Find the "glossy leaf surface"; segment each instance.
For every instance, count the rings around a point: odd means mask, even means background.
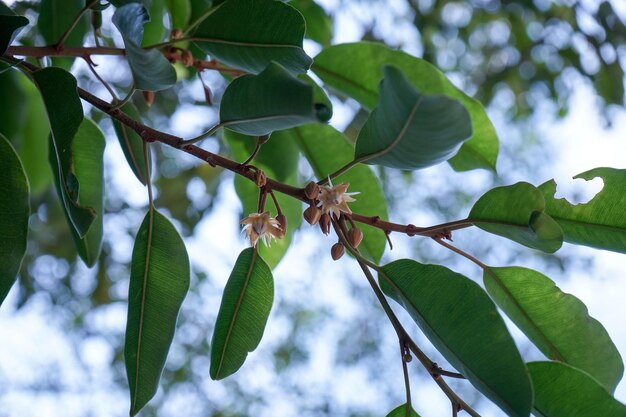
[[[382,68],[386,65],[393,65],[402,71],[413,86],[423,94],[432,95],[442,94],[460,101],[470,114],[473,134],[471,139],[465,142],[457,154],[449,162],[456,171],[463,171],[478,168],[490,169],[495,171],[498,152],[498,136],[481,103],[466,95],[452,84],[442,72],[426,61],[380,44],[364,42],[332,46],[325,49],[316,56],[312,69],[326,84],[355,99],[368,110],[374,109],[379,99],[379,83],[383,76]]]
[[[26,26],[29,22],[27,18],[23,16],[18,16],[7,6],[4,3],[0,2],[0,55],[4,53],[8,47],[19,33],[22,27]]]
[[[2,230],[2,237],[0,241],[0,306],[6,297],[16,279],[19,269],[26,250],[28,231],[28,220],[30,215],[29,188],[23,167],[17,154],[7,139],[0,133],[0,185],[0,230]]]
[[[459,101],[443,96],[426,96],[416,91],[398,68],[386,66],[383,68],[384,78],[380,85],[379,102],[360,132],[356,142],[355,159],[370,164],[376,164],[399,169],[416,169],[425,168],[447,160],[457,152],[464,141],[470,138],[472,126],[468,112]]]
[[[274,285],[271,271],[254,248],[247,248],[241,252],[225,287],[212,339],[210,375],[212,379],[217,380],[222,379],[236,372],[243,364],[249,352],[255,350],[261,340],[273,302],[274,292]]]
[[[214,58],[230,66],[255,74],[261,72],[273,61],[278,63],[293,73],[306,73],[312,61],[301,48],[305,30],[305,23],[301,14],[288,4],[273,0],[229,0],[222,3],[202,21],[193,35],[193,40],[197,42],[198,46]]]
[[[70,26],[73,20],[80,12],[85,4],[85,0],[41,0],[40,11],[37,26],[47,45],[55,45],[64,33]],[[82,45],[82,41],[87,29],[86,18],[83,16],[65,41],[65,45],[77,47]]]
[[[532,403],[532,390],[525,366],[513,340],[495,306],[484,291],[471,280],[442,266],[421,264],[405,258],[383,266],[379,273],[379,282],[382,290],[405,308],[442,355],[480,391],[511,416],[528,416]]]
[[[157,91],[167,89],[176,83],[176,74],[173,67],[160,51],[154,49],[146,50],[141,48],[142,41],[144,34],[144,24],[150,20],[147,10],[140,3],[130,3],[117,9],[113,16],[112,21],[121,33],[126,49],[126,54],[131,70],[134,82],[134,87],[140,90]]]
[[[146,214],[137,235],[133,251],[129,292],[129,302],[124,353],[131,400],[130,416],[136,415],[156,393],[159,381],[174,334],[179,310],[188,290],[190,281],[190,269],[188,256],[184,243],[176,230],[166,217],[155,210]]]
[[[520,182],[513,185],[494,188],[486,193],[474,204],[469,215],[468,220],[486,231],[508,238],[528,247],[551,253],[559,249],[562,245],[563,235],[560,227],[551,217],[544,213],[545,203],[541,192],[529,183]]]
[[[406,404],[402,404],[394,409],[390,412],[388,413],[386,417],[405,417],[407,416],[406,411]],[[411,417],[420,417],[418,413],[411,407],[410,416]]]
[[[626,417],[626,406],[613,398],[599,383],[586,373],[571,366],[557,362],[530,362],[528,366],[535,390],[534,413],[541,417],[589,417],[593,416],[612,417]]]
[[[589,315],[586,306],[575,296],[562,292],[551,279],[534,270],[518,267],[490,267],[484,271],[483,276],[485,287],[493,299],[512,320],[548,358],[567,363],[589,373],[609,391],[613,391],[623,375],[624,366],[618,350],[601,324]]]
[[[310,84],[295,77],[277,63],[271,63],[264,71],[257,75],[250,74],[239,77],[230,83],[224,93],[220,106],[220,124],[234,131],[249,135],[265,135],[277,130],[285,129],[295,126],[316,121],[327,122],[327,112],[322,113],[322,119],[316,108],[313,98],[313,88]]]
[[[143,25],[143,35],[141,43],[141,46],[148,46],[162,42],[165,32],[165,28],[163,24],[163,16],[165,13],[165,0],[151,0],[147,6],[148,14],[151,18]]]
[[[148,177],[144,155],[143,140],[136,132],[120,122],[113,120],[114,128],[125,157],[130,167],[138,180],[145,185]],[[136,107],[131,103],[127,103],[122,107],[122,111],[135,120],[141,120],[141,117]]]
[[[330,45],[333,34],[333,25],[331,17],[327,14],[325,10],[313,0],[292,0],[288,3],[297,9],[304,17],[306,24],[306,29],[305,38],[310,39],[324,46]]]
[[[556,184],[553,179],[539,186],[546,202],[546,212],[557,221],[563,230],[564,240],[571,243],[619,252],[626,253],[626,217],[625,213],[626,201],[626,169],[598,168],[579,174],[575,178],[590,180],[599,177],[604,180],[604,187],[589,203],[573,205],[566,200],[555,198]]]
[[[172,24],[172,28],[184,29],[187,25],[191,16],[191,5],[190,0],[165,0],[165,5],[170,15],[171,20]]]

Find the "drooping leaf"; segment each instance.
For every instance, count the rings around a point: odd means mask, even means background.
[[[22,27],[26,26],[29,22],[27,18],[23,16],[18,16],[7,6],[4,3],[0,2],[0,55],[4,54],[4,53],[19,33]]]
[[[2,237],[0,241],[0,306],[5,299],[17,277],[26,249],[28,230],[28,221],[30,214],[29,191],[28,183],[22,166],[19,157],[7,139],[0,133],[0,185],[0,230],[2,230]]]
[[[397,68],[386,65],[383,69],[384,78],[380,85],[380,99],[378,105],[371,114],[361,131],[356,141],[355,157],[356,161],[402,169],[420,169],[440,163],[452,157],[459,149],[464,141],[470,138],[472,131],[470,116],[467,111],[459,101],[443,96],[426,96],[417,91]]]
[[[210,375],[212,379],[217,380],[222,379],[236,372],[243,364],[249,352],[253,351],[260,343],[273,301],[274,287],[271,271],[254,248],[247,248],[241,252],[230,275],[224,291],[212,339]]]
[[[93,208],[96,216],[85,237],[80,237],[74,228],[70,226],[70,230],[76,246],[78,253],[87,266],[92,267],[97,262],[102,244],[103,232],[103,201],[104,197],[103,170],[103,156],[105,144],[104,134],[92,120],[84,118],[72,142],[73,162],[73,172],[81,185],[79,198],[81,203]],[[62,199],[58,170],[54,169],[60,165],[51,139],[49,145],[49,156],[57,192]],[[65,214],[70,224],[69,214],[67,208],[63,206]]]
[[[571,243],[619,252],[626,253],[626,216],[624,212],[626,205],[626,170],[610,168],[596,168],[580,174],[575,177],[590,180],[599,177],[604,180],[604,188],[591,200],[585,204],[572,205],[567,200],[555,198],[556,184],[553,179],[539,186],[546,202],[546,212],[557,221],[563,230],[564,240]]]
[[[569,365],[557,362],[532,362],[528,365],[535,392],[534,413],[542,417],[589,417],[593,416],[612,417],[626,417],[626,406],[615,399],[593,378],[583,371]]]
[[[405,308],[442,355],[480,391],[510,416],[529,416],[532,403],[532,389],[526,368],[516,346],[494,304],[480,287],[469,279],[442,266],[421,264],[412,260],[402,259],[383,266],[379,271],[379,282],[382,290]]]
[[[513,185],[494,188],[486,193],[475,203],[470,212],[468,220],[486,231],[508,238],[528,247],[551,253],[559,249],[562,245],[563,235],[560,227],[550,216],[544,213],[545,202],[540,191],[529,183],[520,182]]]
[[[310,39],[324,46],[330,45],[333,34],[333,26],[331,17],[327,14],[325,10],[313,0],[292,0],[288,3],[297,9],[304,17],[306,24],[306,29],[305,38]]]
[[[173,67],[160,51],[153,49],[146,50],[141,48],[142,41],[144,34],[144,24],[151,20],[145,7],[138,3],[130,3],[116,9],[112,21],[121,33],[126,49],[126,54],[133,77],[134,87],[140,90],[157,91],[167,89],[176,83],[176,73]]]
[[[64,33],[71,25],[74,19],[81,11],[85,4],[85,0],[42,0],[40,6],[40,11],[38,19],[37,26],[47,45],[55,45]],[[87,29],[87,22],[84,15],[67,38],[64,44],[67,46],[82,47],[82,41]]]
[[[180,308],[188,290],[190,282],[190,269],[188,256],[184,243],[174,227],[167,218],[154,209],[146,215],[138,232],[133,250],[129,294],[129,302],[124,353],[131,400],[130,415],[135,416],[156,393],[159,381],[175,331],[175,327]]]
[[[82,106],[76,89],[77,85],[76,79],[68,72],[56,67],[49,67],[32,72],[33,79],[41,93],[49,121],[56,159],[58,166],[52,168],[58,172],[59,186],[61,190],[62,202],[67,211],[71,224],[80,237],[84,237],[96,216],[95,209],[83,204],[80,198],[80,184],[74,172],[74,158],[72,148],[72,142],[77,131],[83,120]]]
[[[456,171],[464,171],[477,168],[491,169],[495,171],[498,152],[498,140],[496,132],[483,107],[478,101],[466,95],[452,84],[443,73],[426,61],[380,44],[364,42],[336,45],[325,49],[315,57],[312,70],[328,85],[355,99],[367,109],[373,109],[378,101],[378,85],[383,76],[382,69],[384,65],[393,65],[402,71],[414,87],[424,94],[433,95],[442,94],[460,101],[469,112],[472,123],[472,138],[463,144],[460,150],[449,162]]]
[[[165,0],[165,5],[170,15],[172,25],[172,29],[184,29],[187,25],[191,16],[192,9],[190,0]]]
[[[147,173],[147,169],[144,156],[143,140],[136,132],[120,122],[113,120],[114,128],[127,162],[138,180],[145,185],[148,177]],[[133,104],[129,102],[124,105],[121,110],[136,121],[141,119],[139,112]]]
[[[318,179],[323,179],[348,163],[353,159],[354,148],[339,131],[328,125],[311,124],[284,131],[278,133],[290,136],[293,141],[298,144],[302,153],[308,161]],[[360,192],[353,197],[357,200],[349,204],[352,211],[363,215],[380,216],[383,220],[387,219],[387,204],[379,180],[369,167],[364,165],[358,165],[334,179],[334,184],[345,183],[351,184],[347,192]],[[379,229],[366,225],[359,225],[363,232],[364,238],[359,248],[363,254],[376,262],[380,261],[387,243],[384,233]]]
[[[486,289],[494,300],[511,319],[548,358],[567,363],[589,373],[605,387],[609,392],[613,391],[623,375],[624,366],[618,350],[601,324],[589,315],[586,306],[575,296],[562,292],[551,279],[534,270],[518,267],[490,267],[485,269],[483,277]]]
[[[277,130],[286,129],[294,126],[317,121],[326,122],[328,113],[319,111],[313,99],[313,86],[293,76],[281,66],[272,62],[264,71],[257,75],[249,74],[238,78],[231,82],[224,92],[220,106],[220,124],[234,131],[249,135],[265,135]]]
[[[278,63],[293,73],[305,73],[309,68],[312,61],[301,48],[305,30],[305,23],[301,14],[291,6],[276,0],[229,0],[222,3],[205,18],[197,28],[193,36],[199,47],[216,59],[228,65],[252,73],[260,73],[273,61]]]

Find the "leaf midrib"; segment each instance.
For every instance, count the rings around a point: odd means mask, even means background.
[[[186,40],[196,42],[215,44],[220,44],[236,46],[252,47],[267,48],[277,47],[278,48],[291,48],[296,49],[303,50],[302,46],[290,44],[270,43],[262,43],[242,41],[236,41],[214,38],[209,38],[197,37],[193,36],[195,37],[186,38]]]

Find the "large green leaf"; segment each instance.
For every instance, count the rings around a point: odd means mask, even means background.
[[[64,33],[70,26],[75,18],[81,11],[85,4],[85,0],[41,0],[40,9],[37,26],[46,43],[50,45],[56,44]],[[83,16],[68,37],[64,44],[67,46],[82,47],[82,41],[87,29],[87,19]]]
[[[625,213],[626,201],[626,169],[596,168],[580,174],[575,177],[590,180],[600,176],[604,182],[604,188],[591,200],[585,204],[572,205],[567,200],[555,198],[556,184],[553,179],[539,186],[539,190],[543,193],[546,203],[546,212],[557,221],[563,230],[565,241],[572,243],[619,252],[626,253],[626,217]]]
[[[406,309],[441,354],[480,391],[511,416],[529,416],[532,403],[532,389],[526,368],[513,340],[495,306],[484,291],[473,281],[442,266],[434,265],[424,265],[414,261],[403,259],[385,265],[379,272],[379,280],[382,290]]]
[[[407,417],[406,410],[406,404],[402,404],[394,409],[390,412],[388,413],[386,417]],[[410,417],[420,417],[418,413],[411,407],[410,413]]]
[[[378,106],[374,109],[361,131],[356,141],[355,157],[356,161],[402,169],[418,169],[428,167],[447,160],[457,152],[464,141],[470,138],[472,131],[470,116],[467,111],[459,101],[443,96],[424,96],[412,86],[399,69],[391,66],[383,67],[384,78],[380,85],[380,94]]]
[[[249,352],[253,351],[260,343],[273,301],[274,287],[271,271],[254,248],[247,248],[240,253],[225,288],[212,339],[210,375],[213,380],[222,379],[236,372],[243,364]]]
[[[330,174],[351,161],[353,157],[354,148],[339,131],[328,125],[311,124],[281,132],[281,134],[289,135],[298,146],[311,166],[317,178],[324,179]],[[357,213],[370,216],[380,216],[382,220],[387,219],[387,204],[379,180],[371,169],[364,165],[357,165],[335,179],[334,184],[345,183],[350,183],[349,192],[360,192],[355,197],[356,201],[349,204],[351,209]],[[359,247],[363,254],[376,262],[380,261],[387,243],[384,233],[379,229],[366,225],[359,225],[364,235],[363,243]]]
[[[184,29],[187,25],[191,16],[192,9],[190,0],[165,0],[165,5],[167,9],[171,19],[172,29]]]
[[[281,66],[272,62],[264,71],[257,75],[249,74],[238,78],[231,82],[224,92],[220,106],[220,124],[227,128],[240,133],[251,135],[265,135],[277,130],[286,129],[294,126],[317,121],[326,122],[328,118],[328,108],[324,111],[314,102],[313,87],[308,83],[293,76]]]
[[[306,30],[305,37],[314,41],[324,46],[330,45],[333,34],[333,25],[331,17],[327,14],[325,10],[313,0],[292,0],[288,3],[297,9],[303,16],[306,22]]]
[[[25,93],[19,82],[21,74],[16,70],[11,70],[5,62],[0,62],[0,110],[0,133],[10,139],[19,152],[20,135],[21,131],[25,126],[25,119],[27,115],[27,98]]]
[[[562,292],[551,279],[534,270],[518,267],[507,267],[495,268],[489,267],[485,269],[483,277],[486,289],[495,301],[513,321],[548,358],[567,363],[587,372],[603,384],[608,391],[612,392],[623,375],[624,366],[618,350],[601,324],[589,315],[586,306],[575,296]]]
[[[136,415],[156,393],[159,381],[175,331],[177,316],[190,284],[190,269],[188,257],[184,243],[174,227],[165,216],[153,209],[146,216],[138,232],[133,250],[129,292],[128,315],[124,353],[131,400],[130,415]]]
[[[484,168],[495,170],[498,151],[498,140],[496,132],[483,107],[477,100],[470,98],[452,84],[443,73],[426,61],[397,50],[393,50],[382,44],[360,42],[358,43],[336,45],[325,49],[315,57],[312,69],[326,84],[355,99],[369,110],[373,109],[378,101],[378,85],[383,76],[382,69],[384,65],[392,65],[400,69],[412,84],[423,94],[442,94],[458,100],[465,106],[471,116],[473,137],[464,143],[457,155],[449,161],[455,170],[462,171],[478,168]]]
[[[520,182],[513,185],[494,188],[486,193],[474,204],[467,220],[487,231],[508,238],[528,247],[551,253],[559,249],[562,244],[563,236],[561,228],[551,217],[544,213],[545,203],[542,193],[535,187],[525,182]]]
[[[199,47],[215,58],[226,64],[251,73],[258,73],[265,69],[274,60],[293,73],[305,73],[309,68],[312,61],[301,48],[305,30],[305,22],[301,14],[291,6],[276,0],[228,0],[209,13],[197,28],[193,36]]]
[[[104,197],[103,170],[103,156],[105,144],[104,134],[92,120],[85,118],[81,124],[72,143],[73,161],[73,172],[81,185],[79,198],[81,203],[89,206],[94,209],[96,217],[84,238],[79,236],[75,229],[70,226],[70,230],[79,254],[85,263],[90,267],[94,266],[98,259],[102,243],[103,233],[103,201]],[[59,165],[52,140],[49,142],[49,156],[57,192],[62,199],[58,173],[56,169]],[[69,214],[67,208],[63,207],[69,224]]]
[[[148,177],[146,164],[144,156],[143,140],[136,132],[120,122],[113,120],[114,128],[127,162],[138,180],[145,185]],[[139,112],[133,104],[129,102],[122,107],[122,111],[135,120],[142,120]]]
[[[74,159],[72,147],[72,142],[77,131],[83,120],[82,106],[77,91],[77,81],[70,73],[59,68],[49,67],[32,72],[33,79],[41,93],[48,117],[58,166],[52,168],[58,172],[59,186],[61,190],[62,202],[67,211],[71,224],[80,237],[84,237],[96,216],[95,210],[81,202],[80,195],[80,184],[74,172]]]
[[[543,417],[626,417],[626,406],[615,399],[593,378],[581,370],[559,362],[532,362],[527,365],[531,375],[535,393],[534,408],[534,414]]]
[[[0,2],[0,55],[2,55],[18,34],[22,27],[26,26],[29,22],[27,18],[23,16],[18,16],[7,6],[4,3]]]
[[[7,139],[0,133],[0,184],[0,230],[2,230],[2,237],[0,241],[0,305],[2,304],[12,286],[19,271],[22,260],[26,250],[28,230],[28,222],[30,211],[28,183],[22,166],[19,157]]]
[[[134,87],[140,90],[157,91],[167,89],[176,83],[176,73],[173,67],[160,51],[154,49],[146,50],[141,48],[142,40],[144,33],[144,24],[150,20],[147,9],[138,3],[129,3],[117,9],[113,16],[112,21],[121,33],[126,49],[126,54],[134,82]]]
[[[150,18],[143,26],[143,35],[141,43],[142,46],[148,46],[157,44],[163,41],[163,37],[165,33],[165,27],[163,23],[163,19],[165,12],[165,0],[152,0],[147,7]]]

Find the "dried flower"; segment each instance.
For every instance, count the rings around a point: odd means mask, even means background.
[[[339,260],[343,255],[345,251],[345,247],[344,246],[341,242],[337,242],[332,246],[331,251],[331,256],[334,261]]]
[[[267,181],[267,177],[263,170],[257,170],[254,177],[256,186],[258,187],[262,187],[266,185]]]
[[[322,214],[320,209],[314,205],[310,205],[304,212],[303,214],[304,218],[309,224],[313,225],[317,224],[320,219],[321,215]]]
[[[189,67],[193,66],[194,62],[194,58],[192,54],[189,50],[184,50],[181,54],[181,60],[184,66]]]
[[[311,200],[315,200],[319,197],[321,190],[319,185],[314,182],[309,182],[306,187],[305,186],[304,192],[307,198]]]
[[[349,186],[349,183],[343,183],[333,186],[329,178],[329,186],[320,186],[320,191],[318,207],[320,207],[323,214],[333,214],[336,219],[340,217],[341,212],[349,214],[352,213],[347,203],[350,202],[357,201],[350,196],[353,195],[358,194],[358,192],[348,193],[346,192]]]
[[[240,222],[244,227],[243,231],[245,232],[246,237],[250,239],[250,245],[254,247],[260,238],[268,247],[272,238],[281,238],[284,234],[279,221],[269,215],[268,211],[261,213],[253,213],[251,214]]]

